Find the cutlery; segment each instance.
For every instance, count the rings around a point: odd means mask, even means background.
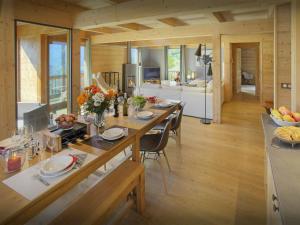
[[[36,173],[35,178],[37,178],[38,182],[39,181],[46,186],[49,186],[51,184],[43,178],[38,174],[37,175]]]

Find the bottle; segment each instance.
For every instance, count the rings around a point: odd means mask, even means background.
[[[124,93],[124,97],[123,110],[123,116],[128,116],[128,104],[127,97],[127,93]]]
[[[114,101],[114,115],[112,116],[117,117],[119,117],[119,109],[118,108],[119,104],[118,100],[118,96],[116,93]]]

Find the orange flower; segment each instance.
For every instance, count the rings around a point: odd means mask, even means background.
[[[88,99],[88,94],[84,93],[80,94],[77,98],[77,102],[80,106],[84,104]]]
[[[107,95],[110,99],[111,98],[115,95],[115,91],[113,89],[109,89]]]

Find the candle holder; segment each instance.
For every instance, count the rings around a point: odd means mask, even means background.
[[[0,161],[1,159],[1,164],[3,168],[6,173],[11,173],[17,171],[21,169],[25,161],[26,157],[26,150],[23,148],[15,148],[11,149],[7,149],[4,151],[2,151]]]

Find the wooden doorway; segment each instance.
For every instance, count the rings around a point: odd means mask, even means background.
[[[256,42],[254,43],[232,43],[232,69],[231,67],[232,74],[232,90],[233,96],[245,95],[248,96],[253,96],[259,100],[260,94],[260,43]]]

